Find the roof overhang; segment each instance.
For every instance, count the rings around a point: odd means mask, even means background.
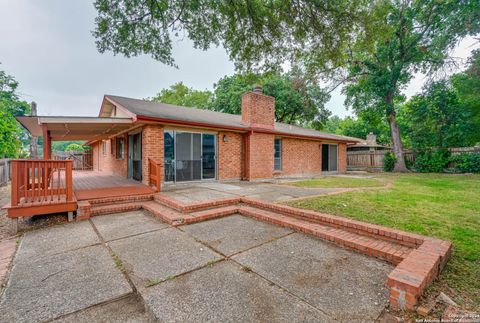
[[[51,139],[55,141],[81,140],[92,141],[106,139],[110,138],[116,134],[127,130],[133,126],[133,120],[129,118],[78,117],[62,117],[23,116],[15,118],[34,136],[43,136],[43,130],[49,131]]]

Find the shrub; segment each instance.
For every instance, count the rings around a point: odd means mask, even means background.
[[[74,143],[70,144],[65,148],[65,151],[82,151],[82,152],[84,151],[84,147],[82,145]]]
[[[417,155],[414,166],[417,171],[422,172],[443,172],[448,165],[449,161],[450,153],[448,150],[429,150],[421,152]]]
[[[462,154],[451,155],[450,160],[454,165],[455,170],[463,173],[467,172],[472,173],[480,173],[480,153],[460,153]]]
[[[384,157],[384,171],[388,172],[392,172],[394,168],[396,162],[396,158],[393,152],[387,152]]]

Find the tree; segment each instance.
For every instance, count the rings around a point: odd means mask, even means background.
[[[480,143],[480,50],[474,50],[469,60],[467,69],[463,72],[452,75],[450,79],[453,86],[458,96],[458,99],[463,108],[469,112],[470,116],[467,122],[469,123],[472,130],[468,135],[468,140],[472,143]]]
[[[369,52],[357,47],[353,47],[349,55],[345,77],[348,84],[344,90],[347,97],[347,103],[357,112],[369,109],[380,111],[387,117],[390,128],[394,151],[396,158],[395,171],[407,171],[403,154],[403,146],[396,117],[398,104],[404,99],[402,91],[412,78],[415,72],[423,72],[431,75],[449,61],[448,52],[463,36],[478,32],[479,26],[480,5],[478,1],[437,1],[433,0],[413,1],[393,0],[388,7],[388,13],[382,28],[384,35],[376,41],[375,51]]]
[[[66,152],[71,151],[81,152],[85,151],[83,145],[75,143],[70,143],[65,149]]]
[[[203,109],[207,109],[211,107],[213,94],[207,90],[202,91],[198,90],[188,87],[181,82],[179,82],[172,85],[167,89],[162,89],[157,95],[152,98],[153,101],[189,107],[194,107]]]
[[[408,135],[412,148],[420,149],[437,148],[460,147],[469,145],[467,137],[471,131],[468,120],[470,116],[469,111],[462,106],[455,91],[447,81],[436,82],[425,88],[424,92],[411,98],[407,103],[403,105],[399,111],[399,123],[403,126],[405,131]]]
[[[22,142],[28,142],[28,136],[26,132],[15,119],[16,116],[26,115],[29,111],[29,106],[27,102],[20,100],[16,90],[18,86],[18,82],[11,76],[6,74],[4,71],[0,71],[0,157],[16,158],[21,154]]]
[[[72,145],[84,147],[83,144],[86,142],[84,141],[53,141],[52,144],[52,151],[67,151],[67,147],[72,146]],[[40,136],[39,141],[39,145],[40,143],[43,147],[43,140]]]
[[[336,62],[344,55],[351,41],[365,35],[362,39],[369,39],[369,26],[373,19],[371,13],[377,7],[368,0],[327,0],[321,1],[301,0],[297,1],[267,0],[214,1],[208,0],[157,0],[141,1],[119,0],[96,0],[94,5],[98,13],[94,33],[97,47],[100,52],[111,51],[116,54],[120,53],[128,57],[146,54],[165,64],[175,65],[172,52],[172,44],[175,39],[181,39],[185,36],[192,40],[194,47],[204,50],[210,47],[222,44],[239,68],[247,70],[251,67],[263,65],[275,69],[287,60],[300,57],[323,64],[325,61]]]
[[[356,118],[348,116],[343,119],[337,116],[334,116],[327,121],[324,130],[331,133],[365,139],[368,134],[371,133],[375,134],[377,138],[377,143],[382,144],[389,144],[391,140],[389,130],[385,118],[374,113],[370,110],[365,110],[358,114]]]

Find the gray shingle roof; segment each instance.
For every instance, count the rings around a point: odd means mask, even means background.
[[[158,118],[184,122],[190,122],[201,123],[220,127],[233,127],[247,130],[248,126],[242,124],[240,115],[235,115],[208,110],[195,108],[185,107],[162,103],[144,100],[128,98],[119,96],[106,95],[106,97],[120,105],[136,115],[140,116]],[[287,124],[275,122],[275,131],[283,134],[303,136],[316,137],[323,139],[327,139],[352,142],[358,142],[357,138],[350,137],[331,134],[307,128],[304,128]]]

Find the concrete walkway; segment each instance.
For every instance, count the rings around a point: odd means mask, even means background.
[[[137,211],[93,218],[89,221],[68,224],[25,233],[18,248],[6,287],[0,299],[0,322],[42,322],[52,320],[67,322],[87,321],[91,322],[122,321],[149,322],[153,321],[178,322],[231,321],[270,322],[373,322],[379,317],[388,301],[388,292],[385,286],[386,277],[393,267],[381,261],[350,252],[306,235],[237,215],[176,228],[171,227],[153,218],[148,212]]]
[[[343,188],[307,188],[284,185],[273,182],[258,182],[236,181],[229,182],[215,181],[194,182],[163,185],[162,189],[162,193],[183,203],[188,203],[200,201],[227,198],[243,196],[273,202],[279,202],[298,198],[328,194],[344,190]]]

